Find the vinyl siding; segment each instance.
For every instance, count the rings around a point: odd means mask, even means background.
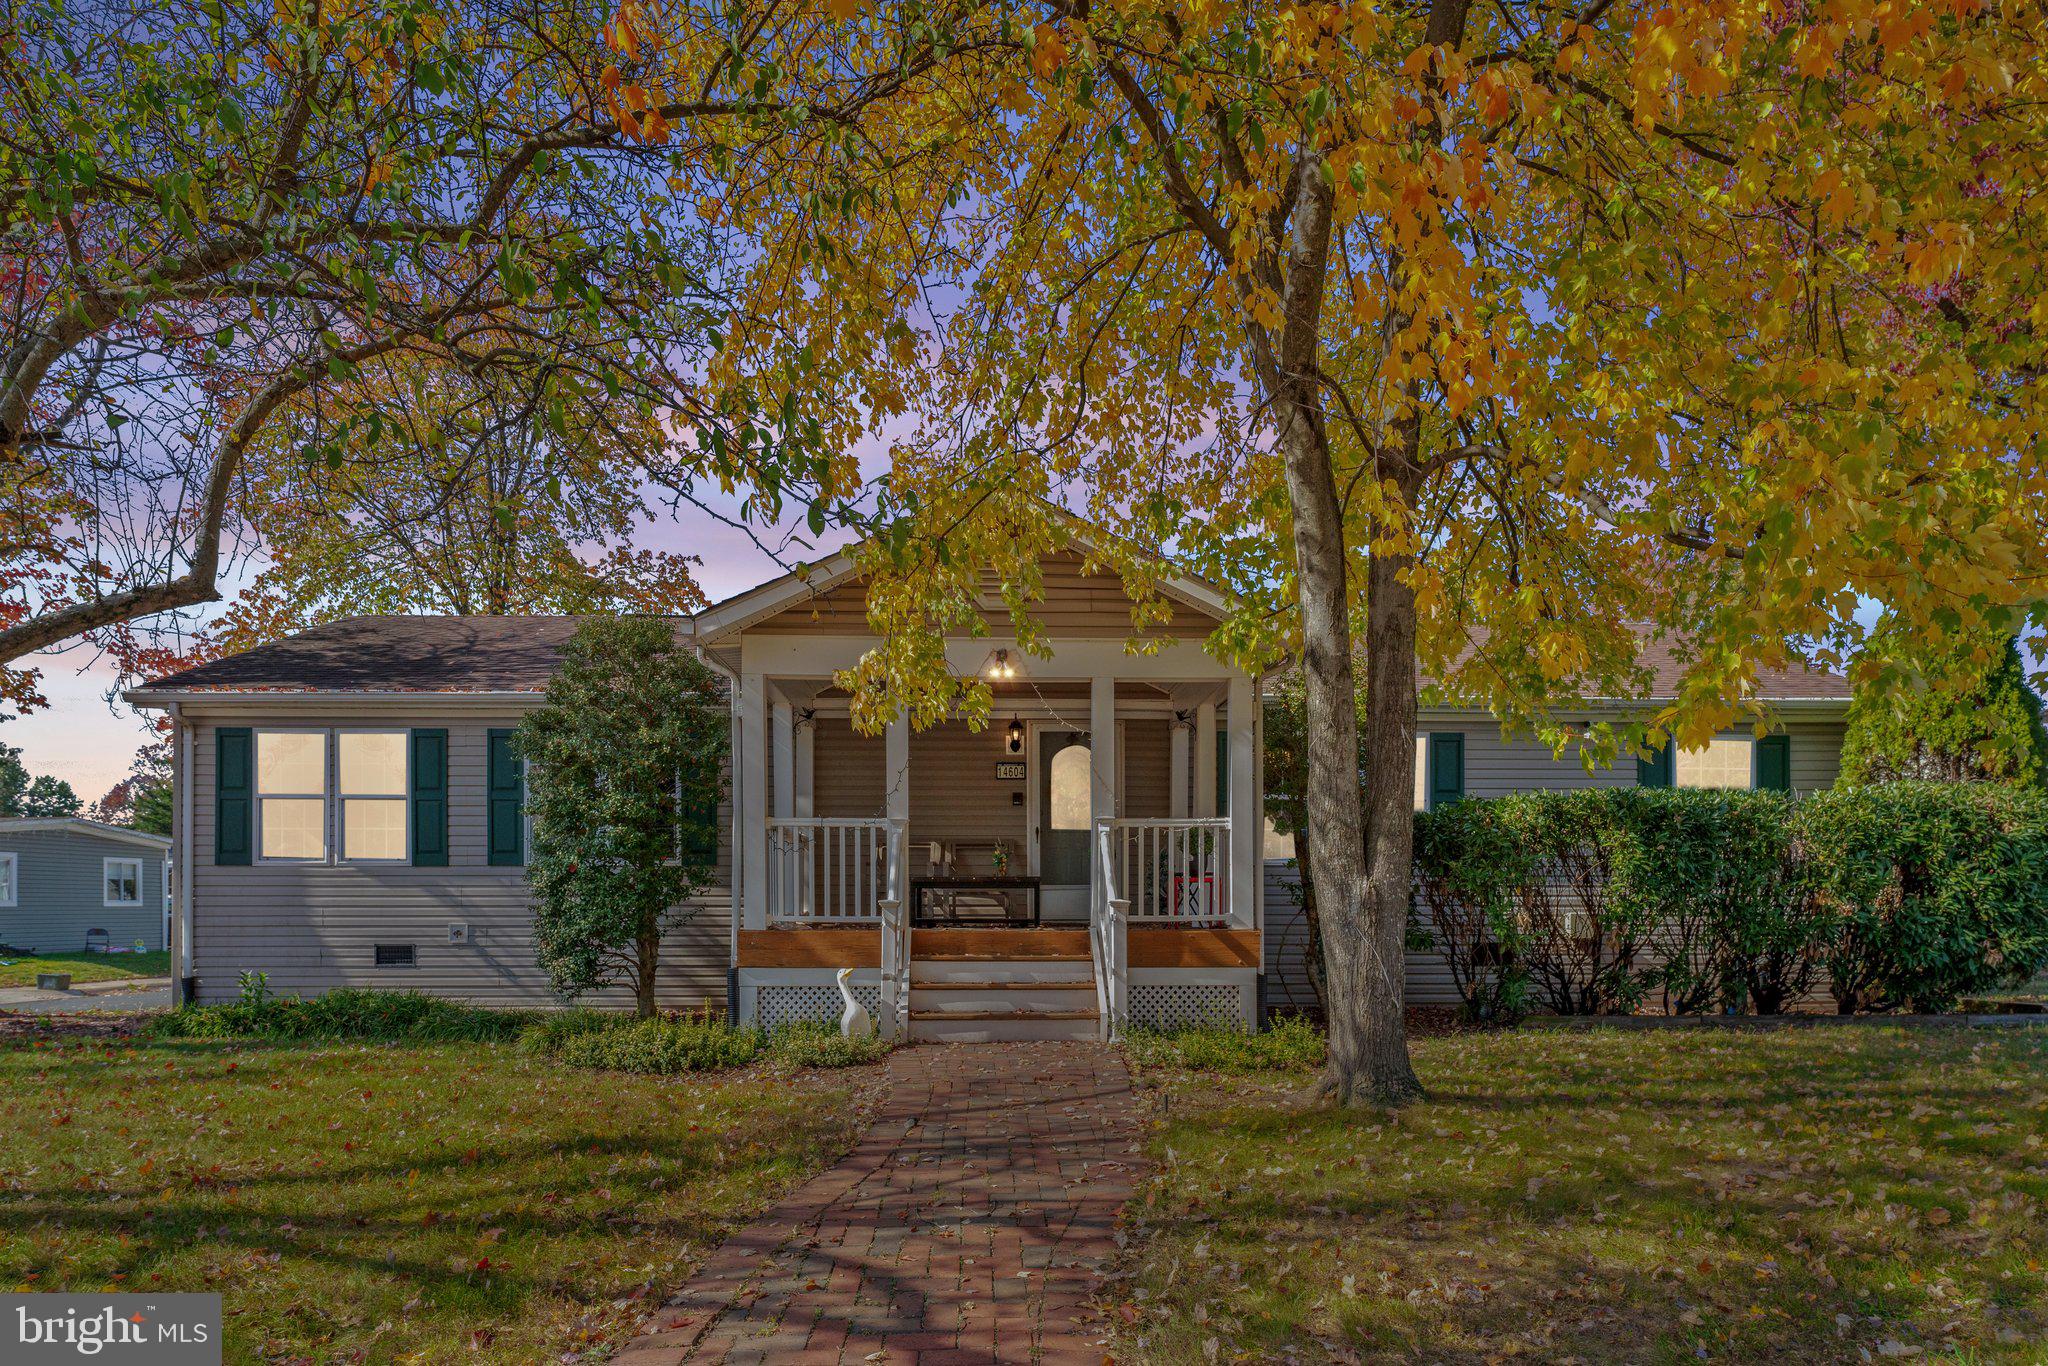
[[[165,851],[77,830],[0,832],[0,852],[17,855],[17,905],[0,908],[0,943],[12,948],[72,953],[85,947],[89,930],[105,930],[110,946],[127,949],[139,941],[150,951],[165,948]],[[142,864],[141,904],[137,906],[105,907],[103,861],[107,858],[135,858]]]
[[[1494,797],[1512,792],[1634,785],[1637,776],[1633,759],[1589,773],[1573,756],[1555,760],[1546,747],[1527,740],[1505,741],[1492,721],[1426,713],[1418,722],[1419,733],[1461,732],[1465,735],[1467,796]],[[1313,1008],[1319,1005],[1307,975],[1308,926],[1300,905],[1298,866],[1291,860],[1268,860],[1265,865],[1267,1003],[1269,1008]],[[1839,770],[1844,722],[1799,720],[1782,726],[1789,739],[1793,791],[1811,792],[1831,787]],[[1432,952],[1406,954],[1406,999],[1410,1005],[1455,1005],[1459,999],[1441,958]],[[1730,730],[1726,735],[1751,734],[1746,730]]]
[[[1003,719],[978,732],[955,720],[912,735],[909,774],[910,816],[909,839],[913,849],[933,841],[1008,839],[1020,851],[1027,834],[1026,809],[1011,797],[1027,791],[1026,781],[996,778],[996,763],[1018,758],[1004,753]],[[826,818],[875,818],[885,814],[885,740],[858,733],[845,718],[819,717],[813,741],[813,791],[815,815]],[[1131,816],[1165,817],[1169,809],[1170,767],[1169,722],[1163,717],[1122,719],[1123,810]]]
[[[1081,556],[1065,553],[1048,556],[1043,563],[1043,598],[1030,609],[1048,636],[1068,638],[1120,638],[1133,633],[1131,600],[1115,573],[1084,573]],[[865,634],[869,630],[864,584],[854,580],[808,599],[748,628],[750,634]],[[1213,618],[1166,597],[1171,614],[1164,623],[1146,628],[1144,635],[1205,637],[1216,627]],[[992,593],[996,606],[983,608],[981,615],[995,636],[1011,635],[1009,616]],[[956,627],[948,633],[958,637],[973,634],[966,627]]]
[[[313,995],[342,986],[416,991],[492,1005],[550,1005],[557,1001],[532,953],[532,904],[522,868],[488,866],[486,843],[486,739],[489,728],[517,725],[517,712],[490,715],[378,710],[359,704],[304,721],[251,707],[198,717],[194,739],[194,965],[202,1001],[231,998],[241,971],[267,972],[271,990],[283,995]],[[303,725],[445,727],[449,738],[449,859],[446,868],[356,864],[216,866],[213,861],[215,729],[220,725]],[[729,955],[729,866],[723,840],[713,888],[695,900],[693,918],[670,933],[664,949],[659,987],[663,1004],[679,1007],[724,1003]],[[379,969],[372,961],[377,944],[415,944],[417,966]],[[583,998],[592,1004],[624,1004],[630,994],[617,989]],[[449,925],[467,924],[470,943],[449,944]]]

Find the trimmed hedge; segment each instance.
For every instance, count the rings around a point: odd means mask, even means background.
[[[1842,1012],[1879,1009],[1946,1010],[1964,995],[2025,980],[2048,963],[2048,798],[2034,791],[1979,784],[1892,783],[1793,799],[1771,792],[1622,788],[1527,793],[1454,803],[1416,817],[1417,932],[1439,951],[1471,1017],[1505,1021],[1536,1005],[1561,1014],[1626,1013],[1652,1000],[1674,1014],[1737,1009],[1776,1014],[1827,977]]]
[[[1904,782],[1831,791],[1801,804],[1798,827],[1804,882],[1825,911],[1824,959],[1838,1007],[1844,1011],[1897,1007],[1929,1012],[1952,1009],[1962,996],[2028,980],[2048,962],[2048,798],[2038,791],[2001,785]]]

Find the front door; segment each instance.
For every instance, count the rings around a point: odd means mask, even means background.
[[[1033,822],[1042,915],[1048,920],[1088,918],[1093,848],[1091,836],[1091,751],[1088,733],[1048,728],[1037,735],[1037,802]]]

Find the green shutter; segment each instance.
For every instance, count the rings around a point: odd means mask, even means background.
[[[411,785],[410,800],[412,863],[416,866],[448,866],[448,732],[445,728],[413,729],[410,733],[410,757]]]
[[[1781,734],[1762,737],[1755,744],[1755,785],[1758,789],[1789,792],[1791,787],[1789,737]]]
[[[490,729],[487,739],[487,817],[488,863],[493,866],[519,866],[525,864],[523,759],[516,753],[514,731],[510,729]]]
[[[214,862],[218,865],[250,865],[252,861],[253,795],[253,732],[249,727],[220,727],[216,731],[215,789],[216,793]]]
[[[1428,738],[1428,769],[1427,806],[1431,809],[1462,799],[1465,793],[1464,752],[1464,736],[1461,732],[1431,733]]]
[[[1652,757],[1637,759],[1638,786],[1669,788],[1675,785],[1674,749],[1672,741],[1667,741]]]

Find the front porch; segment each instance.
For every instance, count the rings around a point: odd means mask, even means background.
[[[880,737],[858,733],[828,672],[741,672],[735,738],[737,1004],[741,1018],[765,1024],[839,1014],[838,968],[855,968],[854,991],[885,1032],[919,1038],[1112,1037],[1128,1024],[1256,1020],[1261,919],[1259,710],[1253,682],[1182,646],[1167,665],[1191,676],[1161,675],[1157,656],[1124,657],[1138,677],[1102,672],[1074,678],[1032,659],[1033,677],[991,678],[997,705],[980,731],[957,718],[916,733],[899,717]]]

